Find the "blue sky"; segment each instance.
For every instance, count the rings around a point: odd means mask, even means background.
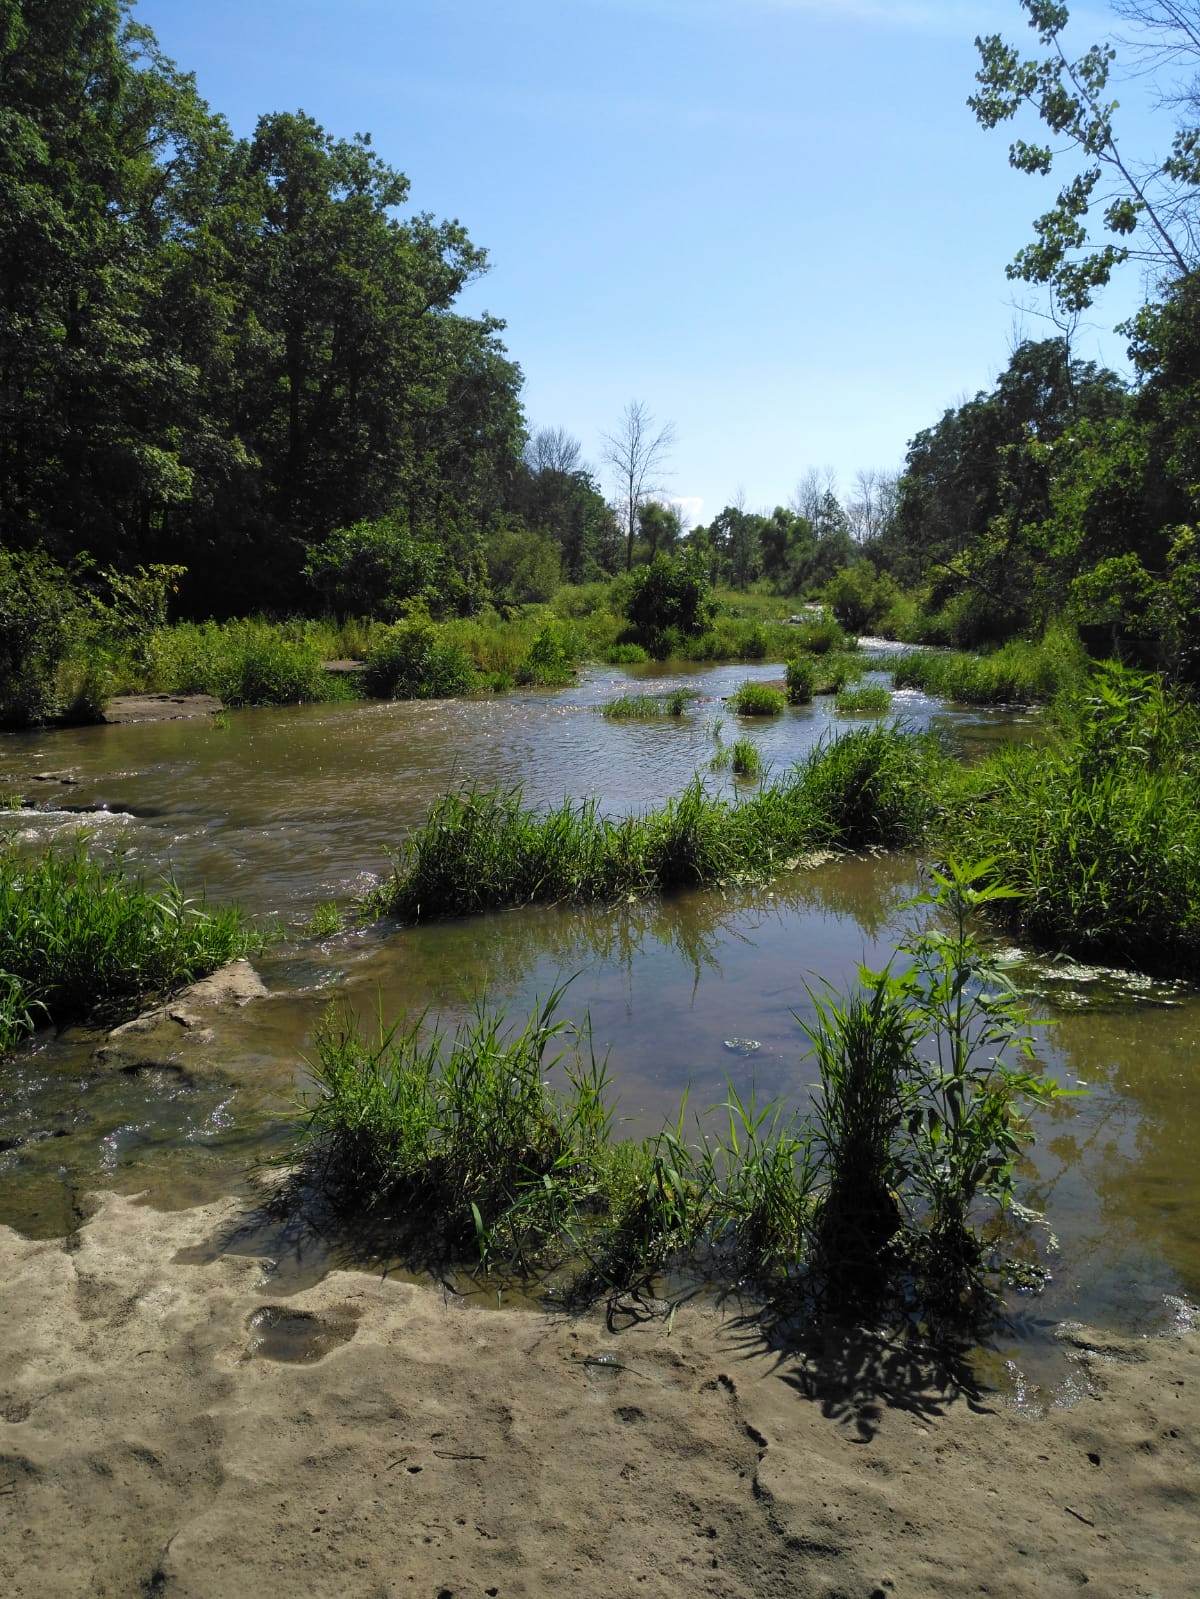
[[[530,423],[565,425],[598,464],[601,436],[633,396],[677,428],[669,490],[706,519],[742,489],[750,507],[784,502],[807,467],[832,465],[846,489],[858,468],[898,466],[909,437],[965,394],[989,383],[1006,360],[1019,316],[1004,270],[1052,189],[1007,168],[1007,131],[979,131],[964,103],[974,84],[976,31],[997,31],[1033,45],[1016,0],[304,0],[141,0],[136,12],[240,133],[263,111],[302,108],[340,135],[369,130],[381,155],[410,176],[414,207],[462,219],[493,265],[465,303],[505,318],[507,345],[524,370]],[[1121,363],[1124,342],[1110,331],[1139,301],[1137,272],[1129,267],[1081,335],[1081,352]],[[1081,47],[1110,24],[1100,8],[1072,13]],[[1134,143],[1150,138],[1149,117],[1132,107],[1127,128]]]

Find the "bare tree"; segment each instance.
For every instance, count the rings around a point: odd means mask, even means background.
[[[548,427],[537,430],[527,442],[524,453],[525,465],[536,475],[549,471],[567,475],[577,469],[581,455],[581,443],[562,427]]]
[[[662,485],[652,481],[662,472],[675,436],[673,425],[669,421],[660,428],[645,403],[634,399],[626,406],[618,430],[603,436],[603,459],[612,469],[618,485],[620,510],[626,527],[627,549],[627,569],[632,569],[638,507],[646,500],[663,492]]]
[[[874,544],[886,530],[895,512],[898,497],[899,473],[878,469],[863,469],[856,474],[854,493],[846,508],[853,536],[858,545]]]
[[[837,495],[837,477],[833,467],[827,466],[823,468],[810,467],[800,479],[790,501],[791,508],[798,514],[815,523],[818,519],[827,497]]]

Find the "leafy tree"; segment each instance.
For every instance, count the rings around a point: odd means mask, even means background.
[[[640,566],[625,580],[625,612],[639,637],[652,643],[668,632],[690,635],[703,631],[712,621],[715,607],[707,579],[696,560],[659,554],[648,563]]]
[[[1169,155],[1144,171],[1128,158],[1120,143],[1115,122],[1117,102],[1107,97],[1116,50],[1111,44],[1097,44],[1072,59],[1063,40],[1069,21],[1068,7],[1053,0],[1019,0],[1044,54],[1027,58],[996,34],[978,38],[980,90],[968,102],[982,126],[992,129],[1027,108],[1041,119],[1052,142],[1013,141],[1009,153],[1010,165],[1029,174],[1048,177],[1064,150],[1073,151],[1082,165],[1062,186],[1052,207],[1034,222],[1035,239],[1018,253],[1008,270],[1010,277],[1049,286],[1066,311],[1084,310],[1120,263],[1134,257],[1170,279],[1185,275],[1197,265],[1194,227],[1200,181],[1200,127],[1185,124],[1175,135]],[[1137,19],[1159,24],[1173,49],[1200,61],[1200,21],[1174,0],[1137,0],[1124,8]]]
[[[436,601],[442,570],[441,553],[436,543],[414,539],[401,512],[372,521],[365,520],[337,530],[312,548],[303,572],[328,610],[345,615],[375,616],[391,622],[404,614],[405,603],[416,598]]]

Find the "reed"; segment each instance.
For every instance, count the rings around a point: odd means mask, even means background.
[[[787,702],[784,693],[771,685],[750,681],[741,685],[729,698],[730,707],[737,714],[743,716],[773,716],[781,714],[785,710]]]

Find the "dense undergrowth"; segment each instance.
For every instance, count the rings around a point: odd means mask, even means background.
[[[1054,626],[1035,642],[1015,640],[988,654],[920,651],[891,657],[877,664],[893,672],[896,688],[918,688],[926,693],[968,704],[985,705],[1048,703],[1063,695],[1078,694],[1086,681],[1090,664],[1073,629]]]
[[[1013,997],[997,985],[967,920],[994,895],[975,871],[954,868],[926,898],[939,922],[904,945],[901,974],[863,972],[860,991],[843,1000],[819,995],[809,1036],[820,1083],[811,1120],[729,1093],[725,1103],[693,1119],[686,1097],[675,1121],[647,1140],[618,1139],[610,1081],[587,1038],[556,1019],[557,993],[516,1033],[484,1009],[450,1038],[419,1023],[394,1026],[370,1041],[347,1014],[327,1014],[311,1066],[317,1085],[301,1140],[295,1194],[312,1187],[388,1248],[429,1261],[470,1260],[509,1278],[554,1277],[569,1297],[582,1299],[644,1283],[664,1270],[703,1261],[707,1273],[758,1285],[776,1297],[919,1295],[922,1304],[960,1312],[983,1295],[987,1255],[975,1224],[981,1203],[1007,1203],[1016,1158],[1029,1133],[1026,1111],[1054,1091],[1030,1067],[1026,1019]]]
[[[994,870],[1016,893],[999,908],[1013,930],[1041,946],[1154,970],[1195,975],[1200,946],[1200,715],[1195,706],[1168,694],[1160,679],[1110,666],[1099,671],[1079,698],[1059,706],[1057,734],[1046,745],[1010,745],[976,767],[950,770],[943,830],[950,846],[992,861]]]
[[[800,855],[817,849],[907,846],[921,839],[932,814],[933,777],[943,758],[934,740],[883,727],[861,730],[817,748],[784,777],[739,802],[709,795],[698,778],[662,809],[614,820],[603,815],[594,801],[567,801],[543,814],[526,808],[520,790],[473,790],[445,795],[433,808],[426,823],[402,843],[390,877],[369,897],[368,910],[409,920],[458,915],[537,901],[608,900],[682,886],[713,884],[777,871]]]
[[[0,1048],[7,1048],[43,1023],[60,1024],[92,1016],[115,1017],[143,1001],[205,976],[260,943],[235,908],[211,909],[187,899],[173,883],[154,891],[116,866],[89,857],[81,843],[69,851],[51,851],[31,861],[10,853],[0,853]]]

